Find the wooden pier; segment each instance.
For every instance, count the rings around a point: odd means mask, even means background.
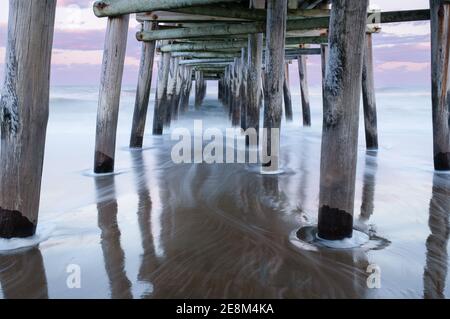
[[[279,169],[280,145],[277,132],[281,131],[283,112],[288,121],[301,121],[293,118],[293,109],[301,108],[303,126],[312,126],[308,86],[307,55],[320,55],[322,63],[324,126],[323,124],[318,235],[334,241],[352,236],[360,104],[362,94],[367,149],[376,150],[379,144],[378,136],[372,39],[385,23],[431,20],[432,89],[434,152],[435,170],[450,170],[450,139],[449,110],[450,0],[430,0],[430,10],[379,12],[378,25],[368,20],[374,13],[368,11],[368,0],[345,0],[335,1],[315,0],[104,0],[93,3],[96,17],[108,19],[101,77],[93,169],[95,173],[112,173],[114,169],[117,122],[130,14],[135,14],[142,27],[135,38],[142,43],[142,52],[130,142],[130,148],[142,148],[144,141],[154,60],[158,70],[152,132],[158,136],[189,109],[189,95],[195,90],[195,107],[199,110],[206,96],[207,81],[218,80],[218,98],[227,110],[231,124],[244,129],[265,129],[261,140],[247,141],[247,145],[258,143],[271,160],[261,164],[265,173],[276,173]],[[56,0],[10,0],[10,16],[6,57],[6,77],[1,96],[0,238],[25,237],[33,235],[37,226],[41,180],[49,102],[49,76]],[[290,93],[289,68],[292,63],[298,63],[301,105],[293,105]]]

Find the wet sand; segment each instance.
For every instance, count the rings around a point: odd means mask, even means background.
[[[96,104],[94,88],[53,89],[43,181],[39,233],[49,237],[34,248],[16,251],[0,252],[0,297],[9,298],[337,298],[437,298],[450,296],[450,283],[447,275],[450,198],[450,174],[435,174],[432,168],[431,109],[429,95],[403,92],[379,92],[380,149],[379,153],[366,153],[361,130],[356,187],[355,225],[383,242],[368,247],[346,250],[319,248],[312,250],[297,247],[290,238],[302,227],[316,224],[319,189],[321,118],[321,96],[312,96],[312,128],[301,128],[299,95],[293,95],[294,124],[283,123],[281,164],[285,173],[275,176],[260,175],[256,165],[234,164],[174,164],[170,157],[172,144],[169,131],[162,138],[146,134],[144,150],[139,151],[127,149],[134,96],[132,91],[123,92],[117,144],[116,175],[97,177],[92,175]],[[201,112],[190,111],[171,127],[193,128],[194,119],[205,119],[204,126],[224,129],[230,125],[223,107],[216,100],[215,92],[210,91]],[[67,288],[67,267],[74,264],[81,268],[81,289]],[[369,265],[377,265],[381,270],[381,289],[369,289],[366,282],[370,274],[366,272]],[[1,240],[0,248],[8,248],[9,243]],[[151,126],[151,107],[148,122]]]

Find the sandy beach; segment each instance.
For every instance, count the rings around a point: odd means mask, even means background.
[[[410,298],[449,297],[447,240],[449,233],[447,208],[450,194],[450,175],[434,173],[432,167],[431,101],[427,89],[378,89],[380,150],[376,153],[367,153],[360,132],[355,209],[355,226],[372,236],[370,242],[360,248],[344,251],[300,245],[294,236],[300,228],[317,223],[321,130],[321,97],[318,89],[312,92],[312,128],[301,128],[299,94],[293,93],[294,123],[283,123],[281,153],[282,175],[262,176],[256,164],[174,164],[169,155],[174,142],[169,129],[161,138],[147,133],[143,150],[129,150],[128,145],[134,95],[134,89],[123,89],[119,122],[115,176],[96,176],[92,174],[97,87],[54,87],[51,91],[50,113],[42,187],[41,209],[37,235],[29,240],[0,241],[0,297],[7,298],[364,298]],[[172,130],[178,127],[192,128],[194,119],[203,119],[205,127],[228,128],[226,111],[217,100],[214,86],[212,82],[201,111],[191,110],[171,125]],[[367,287],[368,265],[377,265],[382,269],[380,289],[371,289]],[[69,289],[67,283],[69,265],[78,265],[81,271],[81,289]],[[11,248],[39,243],[35,248],[11,250]],[[147,120],[151,123],[153,100]]]

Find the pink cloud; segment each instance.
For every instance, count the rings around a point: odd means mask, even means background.
[[[82,7],[86,7],[90,6],[93,2],[92,0],[58,0],[57,2],[57,6],[61,7],[63,6],[74,5],[78,5]]]
[[[430,63],[425,62],[421,63],[410,62],[398,61],[389,61],[376,66],[376,69],[380,71],[390,71],[397,70],[401,69],[410,72],[416,72],[425,70],[430,67]]]

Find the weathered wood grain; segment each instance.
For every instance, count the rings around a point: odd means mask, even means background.
[[[262,171],[266,172],[276,172],[279,170],[280,138],[279,133],[281,128],[282,108],[284,73],[284,58],[286,26],[287,2],[285,1],[267,0],[267,7],[266,44],[265,65],[265,83],[264,96],[265,100],[264,107],[264,120],[263,149],[264,147]],[[270,158],[265,158],[264,154],[270,156]]]
[[[148,107],[152,80],[154,59],[156,43],[155,41],[150,41],[142,44],[141,56],[138,81],[135,104],[130,141],[130,148],[142,148]],[[157,28],[157,22],[143,22],[143,30],[153,30]]]
[[[292,100],[290,88],[289,69],[289,63],[285,63],[284,81],[283,86],[283,92],[285,111],[285,115],[286,121],[291,122],[293,119]]]
[[[303,125],[307,127],[311,126],[311,118],[310,103],[309,92],[307,72],[307,65],[306,61],[307,57],[304,55],[300,55],[297,57],[298,65],[299,76],[300,82],[299,80],[300,87],[302,107],[302,113]]]
[[[158,69],[158,80],[156,92],[155,104],[153,122],[153,135],[163,135],[165,113],[168,104],[167,99],[167,87],[169,75],[170,64],[171,56],[171,52],[167,53],[163,53],[159,62]]]
[[[260,105],[262,85],[262,63],[263,41],[263,33],[255,34],[249,35],[248,46],[248,60],[247,81],[248,89],[247,120],[247,128],[254,128],[258,134],[257,143],[259,143],[260,113]],[[246,144],[250,146],[257,146],[248,144],[252,141],[248,138],[246,138]]]
[[[129,21],[129,15],[112,18],[108,18],[108,22],[105,39],[105,43],[103,59],[97,116],[94,168],[94,173],[109,173],[114,171],[114,163],[116,143],[116,135],[122,80],[124,65],[127,40]]]
[[[374,76],[373,61],[372,34],[368,32],[366,35],[364,57],[363,63],[362,80],[363,105],[364,113],[365,132],[366,146],[368,150],[374,150],[378,149],[378,140],[377,117],[377,112],[375,91]]]
[[[358,138],[359,107],[361,92],[362,69],[368,0],[342,0],[333,2],[331,16],[329,40],[330,54],[326,74],[321,160],[319,209],[318,233],[321,238],[335,240],[352,237],[353,231],[353,219]]]
[[[146,12],[160,10],[165,10],[200,5],[204,5],[227,2],[236,2],[236,0],[150,0],[104,0],[100,1],[96,1],[93,6],[94,12],[97,17],[116,16],[134,13]]]
[[[47,124],[49,111],[49,86],[51,54],[54,30],[56,0],[10,0],[5,68],[5,79],[0,101],[1,144],[0,155],[0,238],[22,237],[34,236],[38,220],[38,216]]]
[[[434,161],[434,165],[435,169],[441,171],[446,170],[450,170],[450,115],[449,111],[450,107],[450,69],[449,65],[450,61],[450,4],[441,0],[430,0],[431,16],[431,38],[432,98]]]

